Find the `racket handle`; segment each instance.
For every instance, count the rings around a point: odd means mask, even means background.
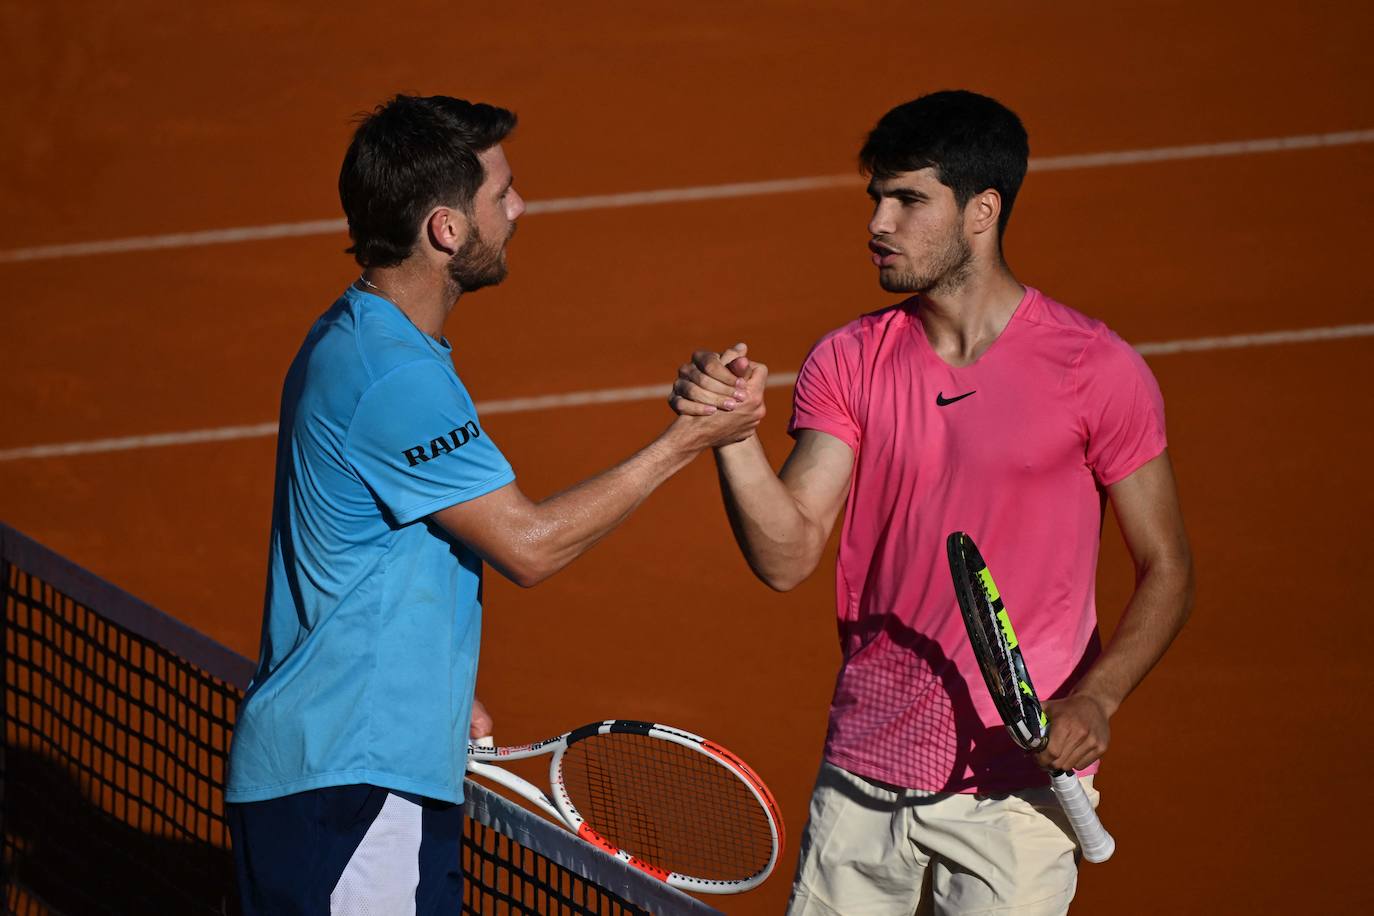
[[[1093,863],[1103,862],[1110,858],[1115,848],[1115,840],[1106,830],[1087,796],[1078,776],[1071,771],[1055,771],[1052,775],[1052,788],[1069,820],[1085,859]]]

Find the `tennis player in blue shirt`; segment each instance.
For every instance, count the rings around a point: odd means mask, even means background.
[[[746,438],[763,416],[762,398],[741,383],[737,403],[708,417],[678,419],[647,446],[617,466],[553,497],[535,503],[519,490],[513,470],[483,425],[453,364],[443,325],[461,296],[500,282],[506,274],[506,248],[524,208],[501,144],[515,126],[515,116],[502,108],[450,98],[397,96],[362,121],[345,156],[338,185],[361,275],[311,328],[287,375],[282,398],[269,567],[259,665],[239,714],[231,752],[226,797],[244,913],[254,914],[457,913],[461,902],[462,782],[478,655],[484,563],[523,586],[532,586],[564,567],[625,519],[649,493],[706,448]]]

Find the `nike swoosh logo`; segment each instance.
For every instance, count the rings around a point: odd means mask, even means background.
[[[943,407],[968,397],[976,393],[976,390],[947,399],[943,397],[943,392],[938,392],[936,402],[937,406]]]

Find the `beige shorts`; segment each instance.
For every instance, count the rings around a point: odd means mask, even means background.
[[[1076,888],[1077,847],[1070,827],[1050,787],[1025,790],[1006,796],[925,793],[870,781],[824,762],[815,785],[788,911],[789,916],[881,916],[1005,914],[1056,916],[1067,912]],[[1100,798],[1089,776],[1082,781],[1094,807]]]

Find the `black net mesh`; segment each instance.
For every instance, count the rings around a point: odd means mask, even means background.
[[[233,879],[221,790],[238,689],[95,612],[24,569],[4,563],[4,857],[7,909],[17,913],[223,913],[233,896]]]
[[[2,909],[7,914],[233,914],[238,908],[223,798],[230,735],[252,664],[7,527],[0,524],[0,586],[3,590],[3,753],[0,757],[0,820],[3,826]],[[592,848],[551,824],[468,782],[464,853],[465,914],[587,914],[710,913],[717,912]]]

